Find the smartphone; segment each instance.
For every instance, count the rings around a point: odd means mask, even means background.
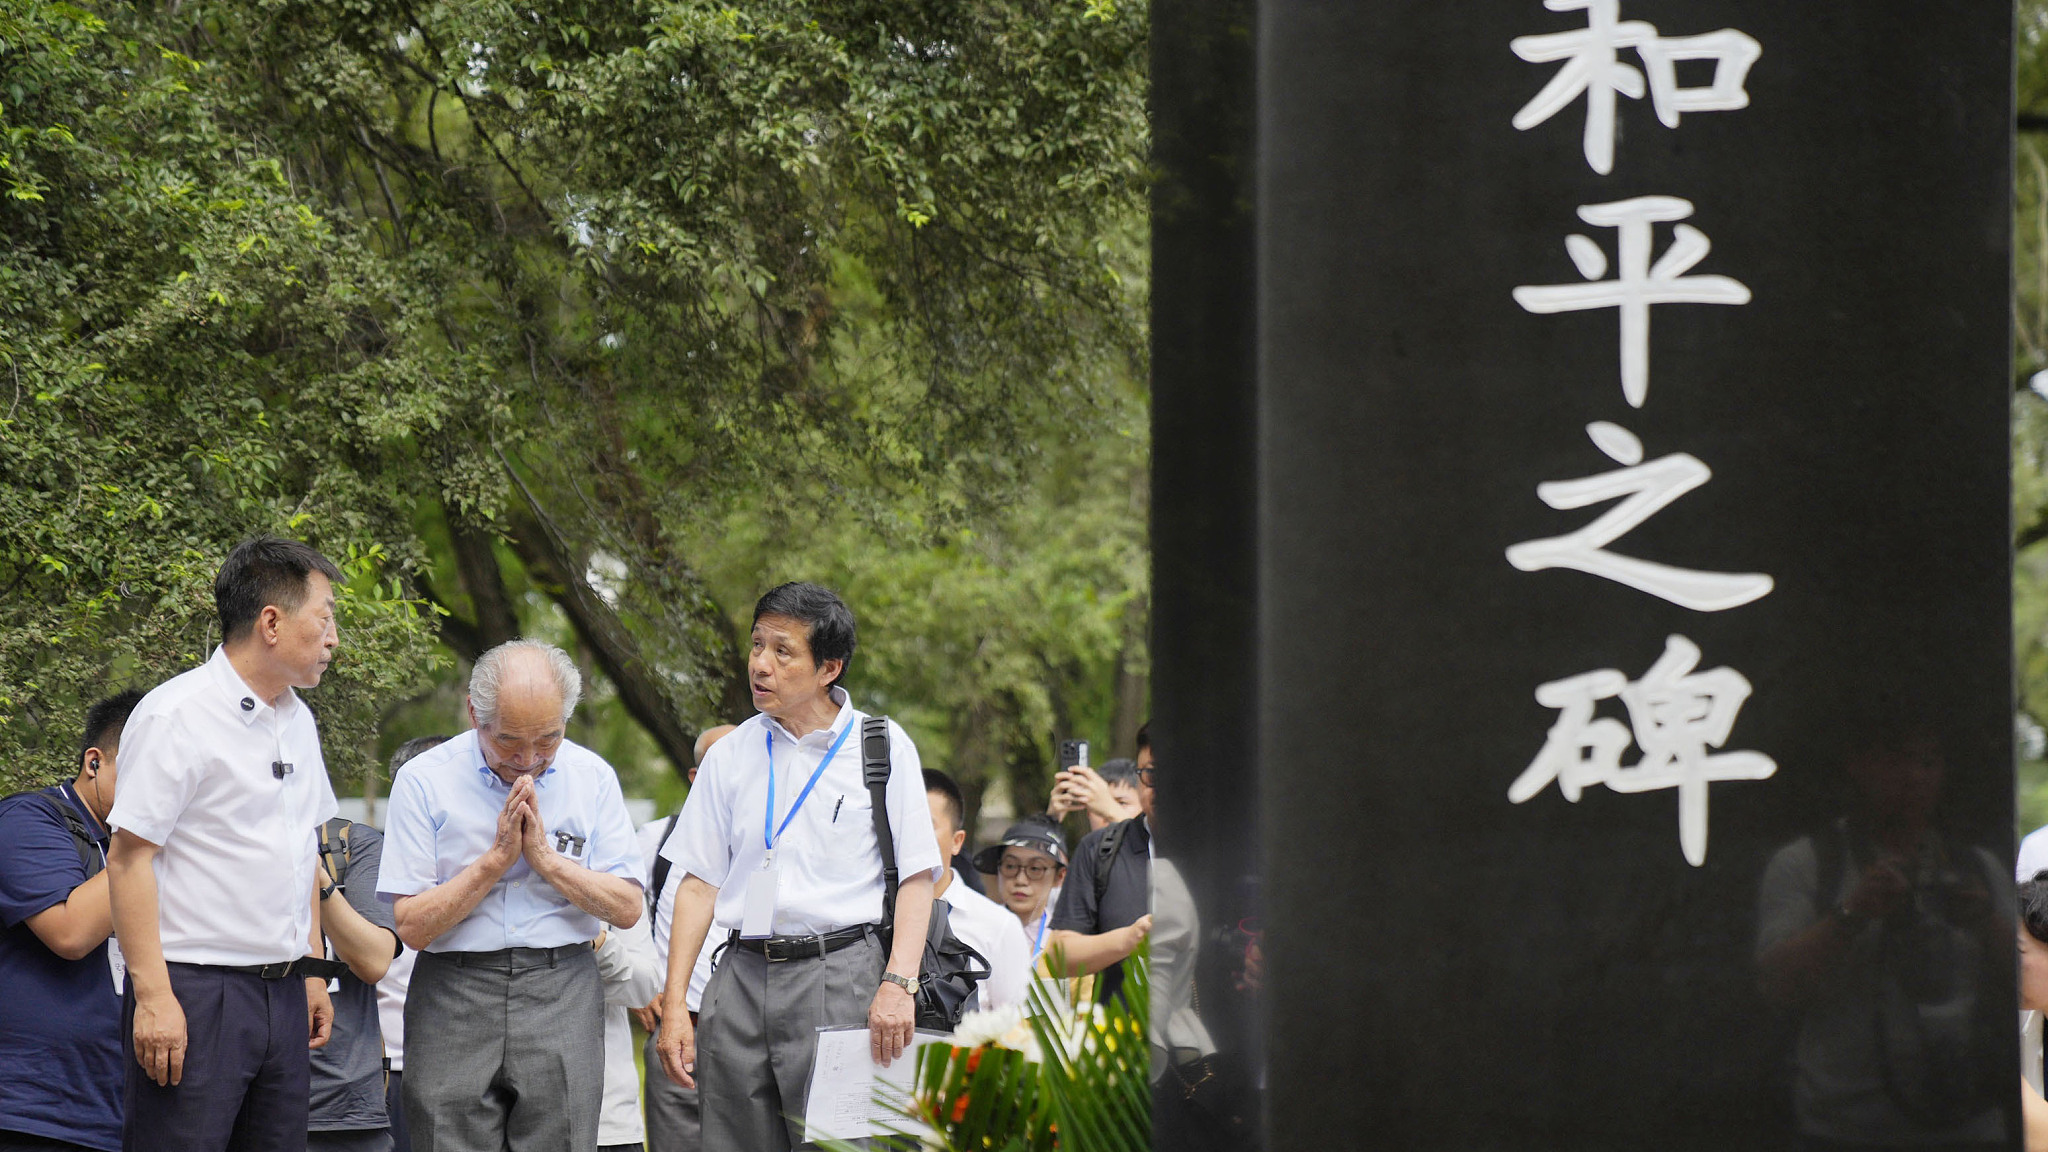
[[[1087,740],[1067,739],[1060,742],[1057,770],[1064,771],[1071,768],[1088,764],[1089,746]]]

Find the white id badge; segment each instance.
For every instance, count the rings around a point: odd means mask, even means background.
[[[119,945],[118,938],[110,935],[108,939],[108,957],[114,991],[117,996],[123,994],[125,981],[125,958]]]
[[[750,874],[745,893],[741,930],[742,938],[759,939],[771,936],[775,907],[779,868],[770,864]]]

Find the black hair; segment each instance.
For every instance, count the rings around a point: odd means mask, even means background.
[[[2048,870],[2043,870],[2035,873],[2033,878],[2017,885],[2017,894],[2020,922],[2029,935],[2044,944],[2048,944]]]
[[[96,747],[104,748],[118,744],[121,732],[134,709],[144,697],[140,690],[129,689],[99,701],[87,710],[79,755],[81,763],[87,750]]]
[[[393,754],[389,762],[389,774],[394,777],[401,767],[411,760],[447,741],[450,737],[438,735],[430,735],[410,739],[399,746]]]
[[[1121,784],[1137,788],[1140,784],[1136,760],[1128,758],[1114,758],[1096,768],[1097,773],[1107,783],[1112,785]]]
[[[837,594],[818,584],[807,582],[789,582],[771,589],[758,600],[753,613],[753,622],[758,624],[762,617],[772,615],[795,620],[807,626],[807,642],[816,668],[829,660],[842,660],[842,668],[829,687],[843,681],[856,649],[856,627],[854,615]]]
[[[1139,728],[1136,734],[1136,749],[1143,750],[1152,747],[1149,735],[1149,718]]]
[[[213,586],[223,641],[237,640],[253,626],[266,605],[294,611],[304,601],[309,575],[318,571],[338,586],[343,578],[337,566],[315,549],[299,541],[263,535],[239,543],[222,563]]]
[[[944,797],[949,816],[956,831],[964,828],[965,812],[964,796],[956,782],[947,774],[937,769],[925,768],[923,774],[925,788],[928,793],[938,793]]]

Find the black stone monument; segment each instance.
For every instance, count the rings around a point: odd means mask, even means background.
[[[1193,997],[1216,1050],[1159,1088],[1160,1148],[1566,1149],[2019,1148],[2012,920],[2012,723],[2008,468],[2012,10],[2004,2],[1540,0],[1164,1],[1155,18],[1155,749],[1159,762],[1158,851],[1189,884],[1201,940]]]

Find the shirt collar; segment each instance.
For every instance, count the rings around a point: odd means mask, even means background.
[[[853,720],[854,711],[851,706],[849,694],[842,688],[835,686],[828,690],[828,698],[840,707],[834,719],[828,726],[800,739],[792,734],[775,718],[764,713],[763,718],[773,731],[778,733],[793,744],[800,744],[804,740],[816,741],[835,739],[840,731]]]
[[[299,704],[295,692],[288,687],[275,708],[261,699],[246,683],[235,669],[222,646],[217,646],[207,665],[213,674],[225,708],[251,728],[259,722],[269,722],[273,717],[290,718]]]

